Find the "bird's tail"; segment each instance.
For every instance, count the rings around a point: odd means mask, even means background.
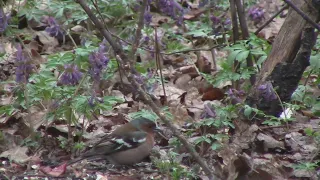
[[[93,155],[91,156],[81,156],[70,160],[67,164],[67,166],[71,165],[83,160],[91,161],[95,160],[99,160],[106,159],[104,156],[100,155]]]

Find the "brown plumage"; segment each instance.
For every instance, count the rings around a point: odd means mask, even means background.
[[[128,123],[118,127],[110,134],[104,137],[97,143],[88,151],[83,154],[79,157],[70,161],[67,165],[73,164],[84,159],[92,160],[93,159],[105,159],[113,164],[124,165],[134,164],[140,162],[149,155],[154,145],[154,138],[155,132],[160,131],[154,121],[141,117],[131,121]]]

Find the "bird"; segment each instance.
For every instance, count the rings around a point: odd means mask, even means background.
[[[70,165],[85,159],[89,160],[96,159],[104,159],[108,160],[111,164],[118,165],[132,165],[140,162],[149,155],[154,145],[154,139],[155,133],[161,133],[161,129],[157,126],[155,122],[147,118],[142,117],[138,117],[125,124],[118,127],[110,134],[106,135],[99,140],[92,148],[81,155],[77,158],[71,160],[66,164]]]

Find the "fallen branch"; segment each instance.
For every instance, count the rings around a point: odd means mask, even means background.
[[[282,12],[289,7],[288,6],[287,4],[286,6],[284,6],[276,13],[270,18],[260,27],[256,30],[254,34],[257,35],[258,35],[259,32],[271,22],[272,22],[275,17],[276,17]]]
[[[320,26],[315,22],[308,16],[302,11],[297,7],[289,0],[284,0],[286,3],[300,15],[301,15],[301,17],[311,24],[311,25],[319,31],[320,31]]]

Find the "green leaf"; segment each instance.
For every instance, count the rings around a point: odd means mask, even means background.
[[[241,62],[244,62],[247,58],[250,52],[251,51],[246,50],[248,51],[243,51],[238,54],[237,53],[236,60],[237,60]]]
[[[199,29],[201,30],[196,30],[186,33],[188,35],[192,35],[194,37],[207,37],[208,35],[209,34],[202,31],[204,30]]]
[[[266,56],[266,53],[260,49],[253,49],[249,51],[251,52],[250,53],[253,55],[257,55],[258,56],[263,55],[261,56]]]
[[[257,62],[257,65],[261,65],[267,58],[267,57],[268,56],[264,55],[260,57]]]
[[[320,55],[318,54],[315,56],[311,56],[310,59],[310,67],[314,70],[318,70],[320,67]]]
[[[203,137],[201,137],[197,138],[194,142],[196,144],[198,144],[204,141]]]
[[[213,150],[216,150],[220,148],[221,146],[221,145],[217,143],[213,143],[211,146],[212,151]]]
[[[313,130],[312,128],[307,128],[303,130],[305,131],[304,132],[307,134],[305,135],[312,136],[314,131]]]
[[[135,119],[141,117],[143,117],[151,120],[156,121],[157,118],[158,120],[158,116],[153,112],[148,110],[142,109],[142,110],[137,112],[131,113],[130,112],[129,116],[131,119]]]
[[[311,110],[314,114],[314,115],[319,116],[320,112],[320,102],[319,101],[315,104],[314,105]]]
[[[0,106],[0,115],[6,114],[7,116],[11,116],[12,114],[15,110],[15,108],[11,105],[4,105]]]
[[[249,116],[250,116],[252,112],[252,108],[250,106],[246,105],[245,106],[244,115],[249,118]]]
[[[241,50],[238,50],[231,52],[229,56],[228,57],[227,62],[228,60],[228,64],[232,64],[234,60],[235,60],[237,55],[241,52],[243,51]]]

